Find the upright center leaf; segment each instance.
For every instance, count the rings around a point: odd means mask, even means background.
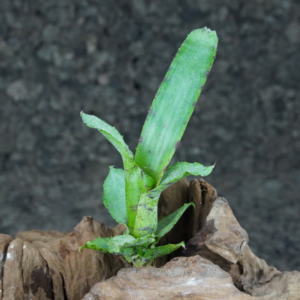
[[[215,57],[218,39],[216,33],[205,28],[192,31],[188,36],[180,48],[169,69],[157,93],[147,117],[135,155],[135,161],[144,172],[152,177],[158,184],[164,172],[164,170],[169,163],[183,134],[197,101],[212,65]]]

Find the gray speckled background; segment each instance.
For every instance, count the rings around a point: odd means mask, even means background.
[[[300,65],[300,4],[295,0],[244,1],[240,0],[171,0],[157,1],[135,0],[130,1],[90,0],[0,0],[0,232],[14,235],[18,230],[49,229],[69,231],[87,214],[110,225],[114,224],[101,204],[102,186],[110,165],[121,166],[120,156],[100,134],[82,124],[79,114],[80,110],[97,115],[120,130],[132,150],[136,147],[142,125],[156,91],[181,43],[192,29],[206,26],[217,31],[220,40],[216,62],[173,161],[200,162],[206,164],[217,162],[216,168],[207,180],[216,187],[220,195],[227,198],[238,219],[250,236],[250,245],[256,254],[282,270],[300,270],[300,128],[300,103],[299,99]]]

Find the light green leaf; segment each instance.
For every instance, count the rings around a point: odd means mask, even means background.
[[[125,247],[121,249],[121,252],[125,259],[128,263],[132,263],[132,262],[137,256],[136,252],[137,253],[135,249],[131,247]]]
[[[178,162],[168,167],[166,170],[159,186],[152,190],[146,194],[150,197],[157,197],[161,192],[174,183],[185,177],[190,175],[199,176],[208,176],[212,171],[215,165],[207,167],[202,165],[203,164],[196,163]]]
[[[125,194],[126,202],[127,224],[130,232],[133,231],[136,215],[137,206],[141,195],[152,188],[154,184],[154,180],[150,176],[145,174],[133,160],[133,155],[124,141],[123,138],[117,130],[100,119],[94,116],[85,114],[81,111],[81,116],[84,123],[88,126],[95,129],[99,130],[114,146],[118,150],[122,157],[124,165],[125,173]],[[121,220],[124,221],[124,215]],[[115,212],[113,218],[116,216]],[[111,197],[109,199],[113,200]],[[108,200],[109,204],[111,202]]]
[[[103,202],[105,206],[108,210],[111,216],[119,223],[127,225],[127,212],[126,208],[125,189],[125,177],[124,170],[120,169],[116,169],[111,166],[110,169],[109,174],[106,179],[103,186]]]
[[[183,134],[211,68],[215,57],[218,40],[216,33],[205,28],[192,31],[188,36],[177,53],[156,95],[143,128],[135,156],[135,161],[144,172],[149,175],[158,183],[163,175],[165,168],[169,163]]]
[[[133,241],[126,246],[131,247],[138,247],[136,246],[143,247],[147,247],[151,244],[155,242],[155,240],[154,235],[148,235],[140,238],[136,238],[136,239],[137,240]]]
[[[204,177],[209,175],[212,172],[215,165],[210,166],[206,167],[199,163],[195,162],[196,163],[178,162],[168,167],[165,172],[160,185],[168,185],[172,184],[189,175],[200,176]]]
[[[177,209],[176,211],[160,220],[158,223],[157,230],[156,228],[155,234],[157,237],[157,241],[158,243],[159,239],[169,232],[174,226],[188,207],[192,206],[191,205],[195,207],[195,204],[191,202],[191,203],[184,204],[181,208]]]
[[[110,253],[119,254],[121,249],[121,248],[126,247],[136,242],[136,240],[133,236],[129,235],[119,235],[110,239],[107,244],[108,244],[108,249]]]
[[[113,237],[101,238],[101,237],[96,239],[92,241],[88,241],[84,246],[80,247],[80,250],[84,248],[92,249],[97,250],[104,252],[114,253],[115,254],[119,254],[122,247],[124,247],[128,246],[128,244],[136,242],[136,240],[133,236],[129,235],[120,235]]]
[[[143,173],[139,167],[135,164],[131,169],[127,170],[125,170],[125,184],[126,200],[127,218],[127,222],[128,228],[130,233],[133,234],[133,232],[136,216],[137,208],[141,195],[147,191],[145,187],[143,177]]]
[[[143,171],[142,174],[144,184],[146,191],[148,191],[152,189],[155,185],[155,183],[156,183],[154,179],[145,173]]]
[[[129,149],[125,142],[124,142],[123,138],[117,130],[117,129],[111,126],[96,116],[84,114],[85,113],[81,112],[81,117],[83,121],[87,126],[98,130],[112,143],[114,147],[118,150],[122,157],[125,169],[130,169],[133,165],[133,154]]]
[[[184,242],[182,242],[178,244],[171,244],[154,248],[150,248],[145,250],[138,250],[139,255],[151,261],[156,258],[166,255],[167,255],[178,249],[179,247],[183,247],[185,246]]]
[[[149,192],[141,195],[137,209],[135,222],[134,229],[132,234],[136,237],[139,237],[146,236],[155,232],[157,225],[157,206],[159,198],[159,195],[155,197],[150,197],[148,196]]]
[[[109,237],[105,238],[99,238],[92,241],[89,241],[84,245],[79,248],[79,252],[84,248],[92,249],[95,250],[99,250],[106,253],[107,252],[109,251],[108,245],[108,241],[113,238],[112,237]]]
[[[80,250],[84,248],[99,250],[103,252],[107,252],[117,254],[122,254],[127,251],[126,248],[129,248],[142,247],[146,248],[155,241],[154,235],[150,235],[139,238],[135,238],[131,235],[126,234],[124,235],[119,235],[114,237],[102,238],[98,238],[92,241],[88,241],[84,246],[80,247]]]

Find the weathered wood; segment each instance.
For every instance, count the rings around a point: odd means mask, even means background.
[[[24,294],[24,291],[22,281],[22,263],[23,241],[20,239],[14,239],[10,244],[7,250],[5,263],[4,265],[3,288],[3,300],[17,299],[21,299]]]
[[[13,239],[13,238],[8,235],[4,234],[0,234],[0,300],[4,299],[3,298],[3,284],[4,270],[4,266],[6,258],[7,250],[10,243]]]
[[[94,284],[100,281],[108,279],[117,273],[117,271],[127,265],[121,257],[85,249],[80,254],[78,249],[88,241],[96,238],[100,236],[105,237],[121,234],[125,228],[123,225],[118,225],[116,228],[112,229],[97,221],[90,217],[85,217],[73,230],[70,234],[48,231],[47,232],[37,231],[19,232],[15,240],[5,235],[0,236],[0,252],[7,254],[2,256],[3,271],[1,300],[16,300],[20,299],[43,300],[81,300]]]
[[[209,261],[199,256],[195,256],[187,258],[181,257],[173,259],[161,268],[148,267],[144,268],[121,269],[116,276],[104,282],[97,283],[91,290],[90,293],[85,296],[83,300],[114,300],[118,299],[127,300],[136,299],[151,300],[155,299],[166,300],[187,299],[194,300],[199,299],[203,300],[205,299],[214,300],[218,299],[235,300],[251,300],[252,297],[236,289],[229,274]]]
[[[132,268],[121,257],[87,249],[79,253],[78,248],[89,240],[122,234],[125,228],[122,224],[112,229],[86,216],[70,233],[47,231],[35,231],[19,232],[15,239],[0,233],[0,300],[38,299],[43,300],[78,300],[83,298],[87,300],[114,299],[193,299],[210,300],[214,299],[245,300],[293,300],[300,299],[300,272],[281,272],[253,254],[248,244],[248,235],[235,218],[226,200],[217,196],[216,190],[202,179],[193,180],[190,184],[184,179],[164,191],[159,202],[159,218],[169,215],[185,203],[194,201],[196,208],[187,210],[174,228],[162,239],[160,244],[186,242],[186,248],[155,261],[156,267],[148,267],[140,269]]]
[[[192,201],[197,202],[201,198],[201,211],[203,212],[200,218],[201,227],[199,231],[188,243],[182,254],[186,256],[191,256],[198,255],[211,261],[230,274],[235,285],[242,291],[253,296],[252,298],[258,297],[258,299],[300,299],[300,272],[286,272],[282,273],[272,266],[268,266],[266,262],[253,254],[248,244],[249,240],[246,231],[240,225],[234,216],[232,211],[227,201],[223,198],[216,197],[216,192],[213,187],[203,180],[199,179],[191,182],[190,187],[190,196]]]
[[[163,215],[167,215],[187,201],[187,197],[195,203],[196,209],[188,211],[187,215],[183,216],[184,223],[184,230],[173,229],[164,242],[170,242],[174,236],[184,241],[187,236],[191,237],[186,246],[185,250],[176,254],[187,256],[174,258],[161,268],[148,267],[141,269],[121,269],[116,276],[104,282],[96,284],[89,293],[85,296],[84,300],[117,299],[195,299],[210,300],[214,299],[255,300],[293,300],[300,299],[300,272],[286,272],[282,273],[275,268],[267,265],[265,261],[255,256],[251,251],[248,245],[248,235],[235,218],[226,200],[217,196],[216,190],[202,179],[191,181],[188,193],[186,189],[186,185],[182,182],[173,185],[163,198],[164,204]]]

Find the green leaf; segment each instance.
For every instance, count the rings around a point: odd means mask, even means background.
[[[154,235],[148,235],[140,238],[136,238],[136,240],[131,242],[131,243],[126,246],[131,247],[138,247],[136,246],[143,247],[147,247],[151,244],[155,242],[155,240]]]
[[[154,235],[150,235],[139,238],[134,238],[132,235],[126,234],[124,235],[119,235],[114,237],[102,238],[98,238],[92,241],[88,241],[84,246],[80,247],[80,250],[84,248],[92,249],[115,254],[119,254],[124,255],[125,251],[128,254],[127,248],[142,247],[146,248],[155,241]]]
[[[127,211],[126,207],[125,188],[125,177],[124,170],[120,169],[116,169],[111,166],[110,169],[109,174],[104,183],[103,188],[103,202],[105,206],[108,210],[111,216],[119,223],[127,225]]]
[[[178,244],[171,244],[154,248],[150,248],[145,250],[138,250],[139,255],[151,261],[156,258],[166,255],[167,255],[178,249],[179,247],[183,247],[185,246],[184,242],[182,242]]]
[[[85,248],[102,251],[103,252],[107,252],[115,254],[120,254],[121,248],[125,247],[132,243],[136,242],[136,240],[133,236],[129,235],[120,235],[113,237],[101,238],[101,237],[96,239],[92,241],[88,241],[84,246],[80,247],[80,250],[84,248]]]
[[[121,254],[121,248],[126,247],[136,242],[136,240],[133,236],[129,235],[121,235],[111,238],[108,242],[108,251],[111,253],[117,254]]]
[[[139,167],[135,164],[131,169],[127,170],[125,170],[125,185],[126,199],[127,219],[127,223],[130,233],[133,234],[134,224],[135,224],[137,208],[141,195],[147,191],[145,187],[143,177],[143,173]]]
[[[195,204],[191,202],[191,203],[184,204],[181,208],[177,209],[176,211],[160,220],[158,223],[158,225],[155,234],[157,237],[157,241],[158,243],[159,239],[169,232],[174,226],[188,207],[192,206],[191,205],[195,207]]]
[[[159,198],[159,195],[155,197],[149,197],[149,192],[141,195],[137,209],[135,222],[134,229],[132,234],[136,237],[140,237],[150,235],[148,234],[152,234],[156,231],[157,223],[157,206]]]
[[[146,194],[150,197],[157,197],[161,192],[174,183],[185,177],[190,175],[199,176],[208,176],[212,171],[215,165],[206,167],[199,163],[195,163],[179,162],[168,167],[166,170],[159,186],[152,190]]]
[[[168,185],[172,184],[189,175],[200,176],[204,177],[209,175],[212,172],[215,165],[209,166],[208,167],[196,162],[195,163],[179,162],[168,167],[165,172],[160,185]]]
[[[95,129],[99,130],[114,146],[118,150],[122,157],[124,165],[125,173],[125,194],[126,202],[127,224],[130,232],[133,231],[136,215],[137,206],[141,195],[152,188],[155,182],[149,175],[145,174],[133,160],[133,154],[125,143],[123,138],[117,130],[100,119],[94,116],[85,114],[81,111],[81,116],[84,123],[88,126]],[[106,199],[112,199],[107,201],[107,203],[112,203],[110,202],[114,200],[110,197]],[[112,215],[114,219],[116,217],[115,210]],[[122,223],[125,219],[122,214]]]
[[[145,173],[143,171],[142,174],[144,184],[146,191],[148,191],[152,189],[155,185],[155,183],[156,183],[154,179]]]
[[[108,238],[99,238],[92,241],[89,241],[84,245],[79,248],[79,252],[84,248],[92,249],[95,250],[99,250],[106,253],[107,252],[109,251],[108,245],[108,241],[113,238],[109,237],[106,237]]]
[[[180,48],[169,69],[156,95],[148,115],[142,131],[140,141],[135,154],[135,161],[143,171],[154,179],[158,184],[163,174],[165,168],[169,163],[183,134],[192,113],[195,105],[212,66],[216,52],[218,40],[216,33],[205,28],[192,31],[188,36]]]
[[[118,150],[122,157],[125,169],[130,169],[133,165],[133,154],[129,149],[125,142],[124,142],[123,138],[120,134],[116,129],[97,117],[92,115],[88,115],[81,112],[81,117],[83,121],[87,126],[98,130],[112,143],[114,147]]]
[[[128,263],[132,263],[133,260],[137,257],[136,250],[133,248],[129,247],[125,247],[121,249],[121,252],[125,259]]]

